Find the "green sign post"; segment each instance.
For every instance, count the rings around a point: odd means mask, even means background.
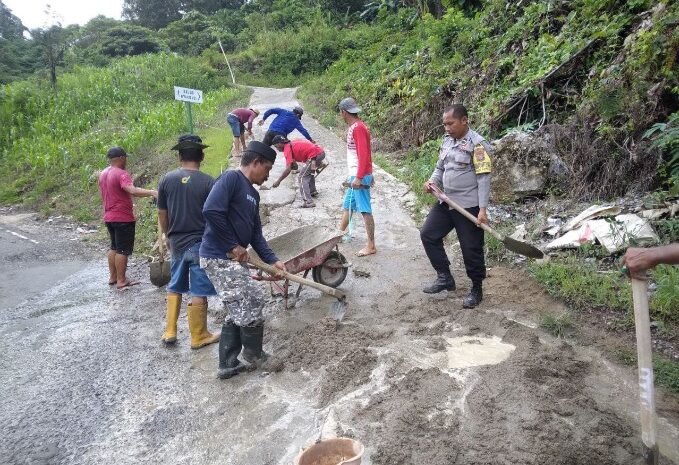
[[[194,89],[186,88],[176,86],[174,87],[175,95],[175,99],[179,101],[183,101],[185,105],[185,110],[187,122],[187,129],[190,134],[193,134],[194,128],[192,112],[192,103],[202,103],[203,100],[202,91]]]
[[[192,114],[192,103],[190,102],[184,102],[186,111],[187,125],[187,127],[189,134],[193,134],[194,130]]]

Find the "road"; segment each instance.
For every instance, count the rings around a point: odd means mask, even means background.
[[[164,320],[164,291],[148,283],[148,270],[140,257],[130,273],[146,283],[123,292],[108,287],[103,244],[89,241],[62,224],[46,223],[32,214],[0,213],[0,272],[3,276],[0,303],[0,456],[5,464],[173,463],[182,464],[287,465],[320,434],[355,436],[367,446],[364,464],[639,464],[634,371],[608,363],[596,350],[553,339],[534,327],[541,311],[559,307],[519,270],[491,268],[481,308],[463,312],[460,304],[470,285],[457,258],[454,266],[460,289],[447,295],[426,296],[419,289],[434,276],[421,248],[417,226],[402,203],[409,198],[408,188],[378,169],[374,194],[378,255],[362,259],[355,256],[366,240],[361,220],[356,221],[352,240],[340,248],[353,265],[343,286],[351,307],[339,328],[327,317],[331,299],[314,290],[304,290],[294,309],[284,310],[279,299],[270,298],[264,349],[285,361],[285,369],[274,374],[249,373],[224,381],[216,379],[217,346],[191,351],[184,307],[180,317],[177,347],[165,348],[160,341]],[[320,196],[315,209],[301,209],[292,176],[277,190],[261,190],[266,237],[273,237],[304,224],[338,224],[344,174],[344,142],[306,115],[303,121],[317,142],[325,148],[332,165],[318,177]],[[662,402],[661,449],[676,460],[679,441],[676,404]],[[254,89],[251,107],[290,106],[295,103],[294,89]],[[219,302],[211,298],[211,328],[218,329]],[[279,156],[272,179],[284,168]]]

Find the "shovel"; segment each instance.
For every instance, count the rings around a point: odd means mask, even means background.
[[[544,257],[544,255],[542,251],[531,245],[501,234],[482,222],[480,226],[483,230],[494,236],[498,241],[502,242],[507,249],[518,254],[531,258],[540,259]],[[449,198],[436,186],[432,186],[433,194],[441,201],[447,204],[451,207],[456,210],[472,222],[476,223],[478,219]]]
[[[150,263],[150,280],[152,284],[158,287],[165,286],[170,280],[171,273],[170,270],[170,263],[165,260],[165,245],[162,232],[160,225],[160,219],[158,222],[158,238],[157,242],[159,253],[159,261]]]
[[[331,316],[339,323],[343,318],[347,309],[346,296],[342,291],[290,273],[281,270],[271,265],[265,263],[260,259],[249,254],[248,257],[248,262],[255,267],[273,276],[280,276],[290,281],[317,289],[334,297],[338,300],[331,305]]]
[[[651,340],[647,280],[631,276],[631,284],[633,293],[635,325],[637,345],[641,427],[642,441],[642,456],[646,465],[657,465],[659,457],[659,452],[656,440],[656,416],[655,407],[654,376],[652,362],[652,345]]]

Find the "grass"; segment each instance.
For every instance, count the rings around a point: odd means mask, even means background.
[[[572,319],[570,313],[565,313],[560,315],[556,315],[550,312],[546,312],[541,315],[540,322],[540,327],[541,327],[556,337],[560,338],[564,338],[572,326]]]
[[[583,263],[576,255],[569,255],[563,258],[557,258],[545,263],[531,263],[528,267],[529,272],[542,284],[551,295],[563,299],[576,310],[607,309],[619,314],[618,324],[622,327],[629,328],[633,326],[633,303],[630,283],[628,278],[614,271],[599,271],[594,263]],[[679,323],[679,270],[671,266],[658,266],[651,272],[651,279],[656,289],[650,293],[649,307],[652,319],[657,321],[663,326],[671,326]]]
[[[228,168],[230,160],[233,137],[231,132],[227,126],[223,127],[210,127],[201,131],[200,135],[206,145],[210,145],[205,151],[205,158],[201,166],[201,170],[214,177],[220,176],[221,172]]]
[[[653,355],[653,364],[655,381],[657,385],[662,386],[675,393],[679,394],[679,363],[661,355]],[[637,355],[635,351],[626,347],[617,347],[614,352],[617,359],[623,363],[633,366],[637,364]]]

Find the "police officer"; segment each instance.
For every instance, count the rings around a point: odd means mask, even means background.
[[[267,179],[276,158],[276,150],[258,141],[250,141],[242,156],[239,169],[226,171],[218,178],[203,207],[206,226],[199,252],[201,268],[205,270],[228,313],[224,322],[219,343],[219,378],[229,378],[239,373],[244,367],[237,358],[242,349],[242,357],[253,366],[258,367],[266,360],[267,356],[262,349],[264,326],[263,308],[266,302],[264,290],[251,278],[247,267],[248,253],[246,249],[250,245],[262,260],[281,270],[285,270],[284,264],[280,262],[263,237],[259,213],[259,194],[252,184],[262,185]]]
[[[447,196],[460,205],[477,218],[476,225],[458,212],[449,208],[447,204],[437,202],[431,209],[421,230],[420,236],[427,255],[437,274],[436,282],[424,289],[425,293],[437,293],[444,290],[453,291],[456,287],[454,279],[450,271],[450,263],[444,248],[443,239],[451,230],[455,229],[458,237],[467,274],[472,282],[471,292],[463,299],[463,308],[474,308],[482,301],[482,282],[486,275],[484,256],[484,231],[478,226],[482,223],[488,223],[487,212],[490,191],[491,165],[491,146],[483,137],[469,128],[467,108],[460,104],[454,104],[444,110],[442,121],[446,134],[443,141],[436,166],[430,178],[424,185],[424,190],[431,193],[433,185],[441,188]]]

